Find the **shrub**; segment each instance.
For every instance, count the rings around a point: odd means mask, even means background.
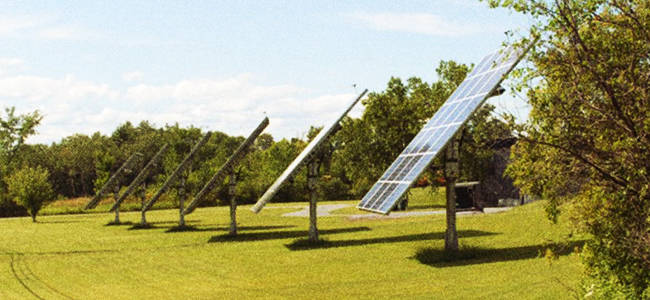
[[[41,167],[32,168],[30,167],[26,167],[12,175],[7,180],[8,190],[13,201],[22,206],[25,207],[32,218],[33,222],[36,222],[36,216],[45,203],[54,199],[54,197],[50,183],[48,182],[49,172]]]

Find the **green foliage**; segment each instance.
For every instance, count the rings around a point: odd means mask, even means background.
[[[33,222],[36,222],[36,216],[43,205],[54,198],[51,187],[48,181],[49,174],[48,171],[39,167],[35,168],[28,167],[20,170],[14,174],[7,178],[8,191],[14,201],[18,204],[26,208],[32,218]]]
[[[595,286],[590,295],[606,298],[618,294],[630,299],[648,298],[650,288],[650,196],[648,189],[650,169],[650,100],[648,85],[650,42],[650,4],[646,1],[607,1],[603,0],[561,1],[489,1],[494,6],[502,5],[529,15],[534,21],[530,36],[540,38],[530,53],[531,66],[523,71],[519,89],[528,93],[528,100],[532,109],[528,123],[518,129],[522,134],[522,141],[514,152],[516,161],[509,171],[523,191],[549,198],[548,214],[555,221],[564,203],[570,202],[578,227],[592,235],[584,258],[588,273]]]
[[[349,200],[354,198],[350,194],[350,186],[344,183],[340,178],[327,175],[321,177],[318,184],[317,189],[318,200]]]
[[[6,108],[5,111],[7,115],[6,119],[0,119],[0,155],[5,156],[12,157],[24,143],[27,137],[35,133],[35,127],[39,125],[42,117],[38,111],[18,116],[15,115],[15,107],[10,108]]]
[[[42,117],[38,111],[31,113],[16,116],[14,107],[10,108],[5,108],[6,118],[0,117],[0,203],[7,200],[6,184],[5,179],[14,172],[15,169],[20,167],[16,160],[24,146],[24,143],[27,138],[35,133],[35,127],[40,124]]]

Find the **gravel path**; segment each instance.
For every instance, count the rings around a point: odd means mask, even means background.
[[[338,204],[334,205],[317,205],[317,216],[319,217],[324,216],[322,217],[333,216],[343,216],[341,215],[336,215],[330,214],[330,211],[352,206],[347,204]],[[305,206],[302,210],[295,212],[283,214],[283,216],[288,217],[309,217],[309,206]]]

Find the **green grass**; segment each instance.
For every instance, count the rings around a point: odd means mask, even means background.
[[[140,212],[121,213],[122,225],[106,226],[115,215],[107,213],[41,216],[35,225],[29,218],[0,219],[0,299],[166,299],[490,299],[565,299],[574,297],[571,289],[578,287],[582,269],[573,248],[581,246],[581,237],[574,235],[569,239],[570,228],[565,224],[553,225],[544,218],[543,202],[522,206],[505,213],[458,217],[458,230],[463,251],[458,255],[444,252],[445,214],[393,219],[378,218],[350,220],[348,215],[319,218],[321,243],[305,242],[309,221],[305,218],[280,216],[299,209],[296,203],[269,204],[259,215],[251,213],[247,205],[238,209],[239,236],[228,236],[229,217],[226,207],[198,209],[186,218],[188,227],[177,231],[178,210],[150,211],[147,217],[152,226],[146,230],[137,230]],[[546,248],[555,249],[556,258],[545,258]],[[342,203],[354,205],[357,201],[347,201]]]

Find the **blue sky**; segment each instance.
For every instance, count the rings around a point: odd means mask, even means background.
[[[21,113],[39,110],[45,117],[30,143],[50,143],[76,133],[91,134],[98,131],[108,135],[120,124],[130,121],[136,125],[142,120],[147,120],[158,126],[177,123],[235,135],[249,135],[266,113],[272,122],[266,131],[278,139],[304,136],[311,125],[320,126],[336,116],[355,95],[366,88],[373,92],[383,91],[391,76],[406,78],[417,76],[429,82],[436,81],[435,70],[441,60],[453,60],[467,64],[476,63],[486,54],[497,49],[506,38],[505,31],[528,27],[528,19],[501,9],[489,9],[486,3],[468,0],[396,1],[18,1],[0,1],[0,94],[0,107],[14,107]],[[508,94],[490,101],[500,108],[521,116],[526,114],[523,102]],[[358,116],[363,108],[359,105],[352,114]]]

